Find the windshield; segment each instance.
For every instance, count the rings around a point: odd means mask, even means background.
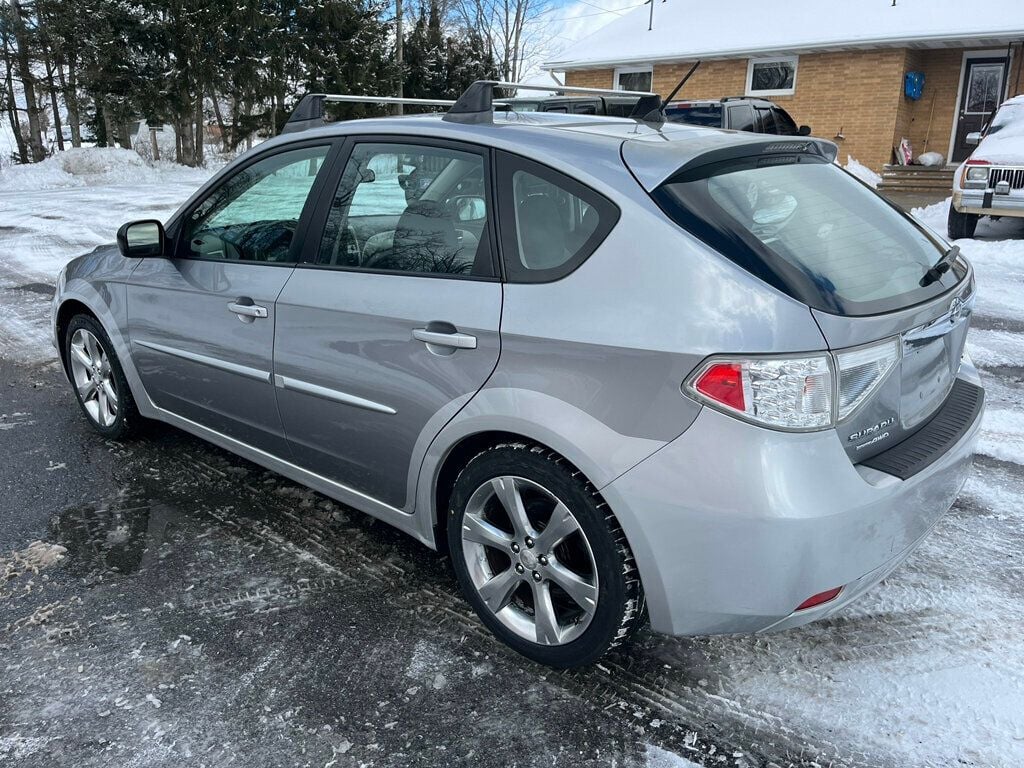
[[[1013,128],[1013,133],[1024,133],[1024,104],[1006,104],[999,109],[993,118],[988,130],[988,135],[994,134],[1004,129]],[[1012,132],[1008,130],[1007,133]]]
[[[755,275],[813,307],[833,314],[866,315],[896,310],[935,297],[955,285],[964,274],[962,266],[947,273],[936,282],[921,286],[923,275],[944,256],[944,248],[913,221],[831,162],[798,156],[759,156],[705,166],[679,174],[654,192],[655,200],[676,222]]]

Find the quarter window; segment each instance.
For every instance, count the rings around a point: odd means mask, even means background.
[[[224,182],[192,212],[185,226],[184,255],[197,258],[270,263],[294,263],[292,248],[295,233],[308,196],[329,150],[326,145],[282,152],[247,166]]]
[[[380,143],[356,144],[339,182],[319,249],[318,263],[335,267],[404,273],[493,277],[488,231],[489,205],[486,189],[484,156],[441,147]]]
[[[515,223],[514,233],[508,226],[503,228],[505,267],[509,280],[516,282],[546,282],[565,276],[581,264],[598,246],[618,220],[619,210],[604,197],[564,175],[525,159],[507,155],[501,188],[502,221],[510,219]]]
[[[798,60],[798,56],[757,59],[750,59],[748,63],[747,84],[747,94],[760,96],[767,95],[791,95],[795,93],[795,88]]]

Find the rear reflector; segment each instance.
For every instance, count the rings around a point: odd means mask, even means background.
[[[843,587],[838,587],[817,594],[812,596],[799,605],[795,610],[798,611],[809,609],[831,601],[837,597],[842,591]]]

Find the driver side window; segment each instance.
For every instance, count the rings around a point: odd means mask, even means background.
[[[311,189],[329,151],[329,146],[317,146],[282,152],[247,166],[218,187],[192,212],[185,226],[186,243],[183,254],[196,258],[271,263],[293,263],[292,245],[298,222]]]

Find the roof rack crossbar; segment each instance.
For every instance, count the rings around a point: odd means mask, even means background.
[[[576,93],[606,96],[620,96],[644,98],[657,97],[655,93],[649,92],[567,86],[562,86],[555,84],[530,84],[500,81],[480,80],[471,84],[448,111],[443,119],[450,122],[469,123],[487,123],[492,121],[494,100],[493,93],[496,88],[512,90],[530,90],[560,93]]]
[[[493,121],[493,106],[508,103],[503,100],[494,98],[494,89],[545,91],[561,94],[572,93],[617,97],[637,97],[645,115],[661,105],[659,97],[651,92],[568,86],[554,84],[533,84],[485,80],[479,80],[470,85],[457,100],[405,98],[385,96],[315,93],[305,94],[298,103],[282,129],[282,133],[297,132],[324,125],[324,104],[329,103],[367,103],[449,107],[444,119],[451,122],[470,123],[485,123]]]
[[[388,96],[311,93],[302,97],[282,129],[282,133],[298,132],[324,124],[324,103],[364,103],[451,107],[457,102],[450,99],[428,99],[392,97]]]

